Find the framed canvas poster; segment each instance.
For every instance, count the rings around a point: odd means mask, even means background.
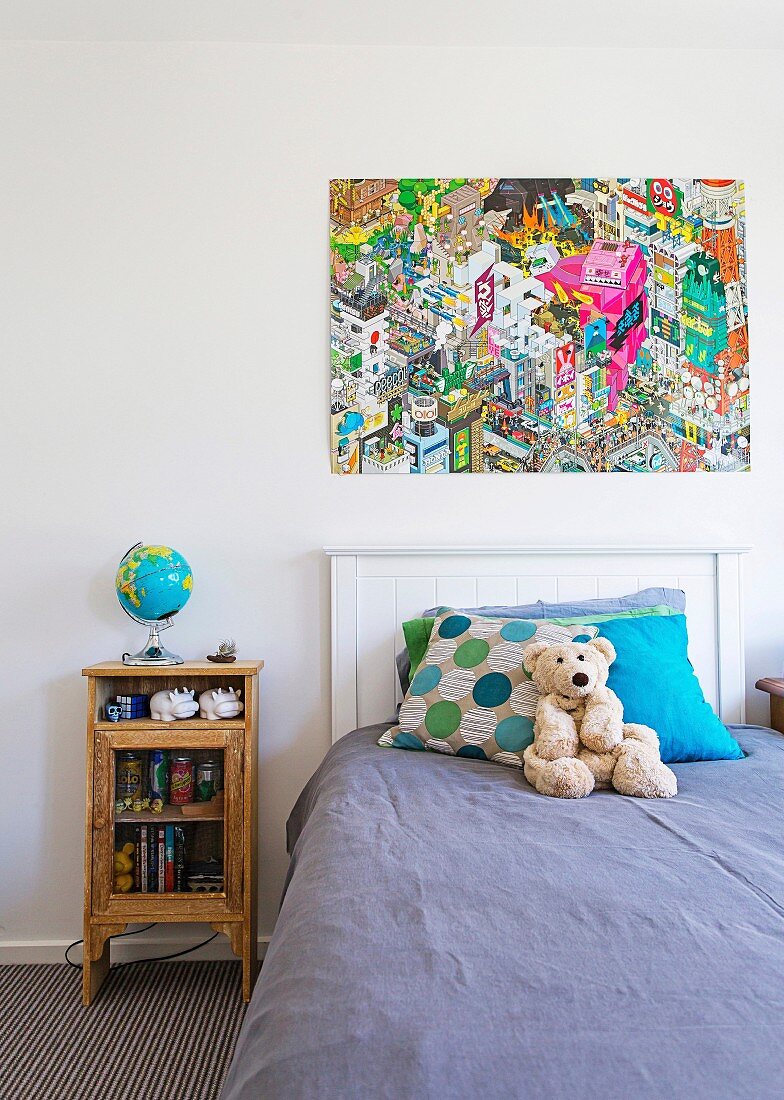
[[[750,468],[749,366],[746,279],[745,189],[741,180],[664,178],[439,179],[337,179],[330,181],[331,470],[340,474],[410,474],[494,472],[730,472]]]

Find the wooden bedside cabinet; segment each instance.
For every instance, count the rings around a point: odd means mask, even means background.
[[[249,1001],[257,971],[256,881],[258,674],[264,662],[249,661],[221,664],[204,661],[172,666],[130,666],[111,661],[82,669],[88,683],[83,982],[83,1004],[90,1004],[110,968],[110,936],[123,932],[129,923],[205,922],[228,936],[232,949],[243,961],[242,999]],[[152,751],[164,749],[166,770],[175,756],[189,757],[195,766],[212,760],[222,781],[222,797],[186,806],[165,801],[161,811],[122,809],[117,803],[133,784],[135,772],[141,772],[142,796],[148,791]],[[151,695],[160,689],[181,689],[185,685],[198,695],[207,688],[242,689],[243,712],[235,719],[186,718],[163,722],[147,717],[107,721],[104,707],[118,696]],[[115,853],[126,846],[131,859],[133,883],[121,879],[122,890],[115,885]],[[150,856],[155,844],[155,867]]]
[[[770,724],[773,729],[780,733],[784,734],[784,678],[769,677],[758,680],[755,685],[757,689],[770,694]]]

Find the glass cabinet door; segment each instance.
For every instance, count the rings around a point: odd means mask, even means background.
[[[242,862],[234,850],[241,844],[242,818],[241,752],[243,731],[233,730],[211,733],[179,731],[156,736],[156,731],[132,732],[95,731],[94,787],[95,795],[93,893],[100,912],[142,911],[164,901],[180,899],[189,903],[215,903],[227,908],[242,895]]]

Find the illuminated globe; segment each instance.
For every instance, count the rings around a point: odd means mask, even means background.
[[[164,545],[144,545],[138,542],[123,558],[118,567],[115,584],[117,596],[121,606],[130,617],[150,628],[150,636],[144,649],[135,655],[124,654],[123,659],[126,664],[180,664],[183,659],[161,647],[158,635],[160,630],[171,627],[171,618],[184,607],[191,595],[193,581],[191,568],[184,556],[172,548]]]

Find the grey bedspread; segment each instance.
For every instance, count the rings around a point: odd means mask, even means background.
[[[331,1100],[335,1098],[657,1098],[763,1098],[784,1096],[784,737],[756,726],[736,729],[746,760],[675,765],[681,793],[671,801],[643,801],[605,791],[576,802],[539,797],[516,771],[492,764],[376,747],[376,727],[353,733],[334,746],[303,792],[289,820],[291,868],[283,905],[223,1092],[223,1100]]]

